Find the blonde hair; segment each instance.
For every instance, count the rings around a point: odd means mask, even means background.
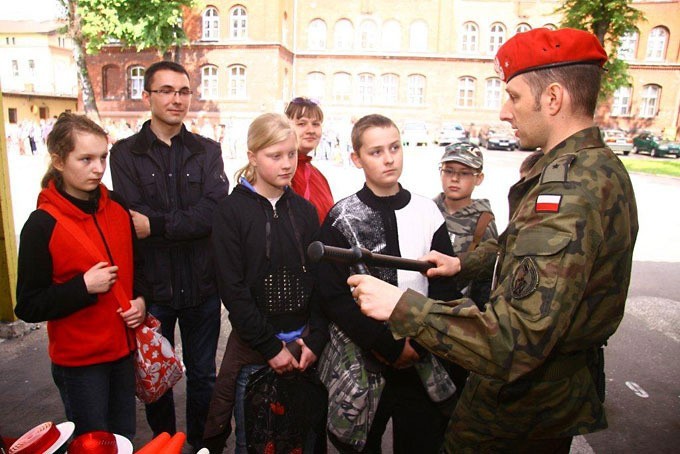
[[[297,138],[294,130],[289,120],[286,116],[275,113],[266,113],[257,117],[250,125],[248,129],[247,142],[248,151],[254,154],[263,149],[286,140],[292,135],[295,139],[297,149]],[[237,184],[241,177],[245,178],[249,183],[254,184],[256,180],[256,173],[254,167],[249,163],[237,171],[235,175],[235,180]]]
[[[42,179],[41,184],[41,188],[47,188],[50,181],[54,180],[57,187],[61,187],[63,183],[62,173],[55,168],[52,161],[57,158],[64,162],[67,157],[75,148],[75,132],[92,134],[103,138],[108,139],[106,131],[96,123],[85,115],[81,115],[65,112],[59,116],[47,138],[46,143],[48,151],[52,159],[45,174]]]

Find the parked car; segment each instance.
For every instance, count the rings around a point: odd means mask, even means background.
[[[676,158],[680,157],[680,143],[667,140],[648,132],[644,132],[636,136],[632,141],[633,145],[632,149],[634,153],[638,153],[642,152],[649,153],[653,157],[663,157],[667,155],[672,155]]]
[[[489,150],[507,150],[512,151],[518,148],[518,141],[514,134],[511,131],[503,129],[490,129],[481,131],[479,137],[479,144]]]
[[[633,148],[633,141],[624,131],[616,129],[603,129],[601,131],[602,139],[609,148],[616,153],[621,153],[625,156],[628,155]]]
[[[435,140],[435,144],[442,146],[446,146],[453,143],[467,141],[468,137],[468,133],[467,132],[461,123],[453,122],[448,123],[444,123],[438,134],[437,138]]]
[[[429,144],[429,137],[426,122],[414,122],[406,122],[403,127],[401,134],[402,144],[405,146],[417,146],[421,145],[426,146]]]

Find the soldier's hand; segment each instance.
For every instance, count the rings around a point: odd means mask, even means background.
[[[418,260],[427,261],[433,263],[436,267],[427,270],[426,274],[428,278],[447,276],[452,276],[456,274],[460,271],[461,267],[459,258],[446,255],[436,251],[431,251]]]
[[[85,272],[83,277],[88,293],[93,294],[104,293],[108,291],[117,279],[117,274],[118,266],[107,266],[108,262],[99,262],[93,266],[86,272]]]
[[[400,289],[388,283],[369,275],[362,275],[359,274],[348,277],[347,284],[353,287],[352,294],[355,300],[364,314],[377,320],[385,321],[389,318],[396,305],[403,293]]]

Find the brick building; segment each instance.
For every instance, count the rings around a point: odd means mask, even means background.
[[[433,134],[444,121],[459,121],[466,126],[498,123],[498,113],[505,94],[492,65],[497,48],[516,32],[538,27],[556,27],[561,19],[555,12],[562,2],[551,0],[348,0],[339,3],[328,0],[243,0],[239,1],[207,0],[201,10],[186,11],[184,25],[191,42],[179,50],[179,61],[188,68],[196,88],[189,120],[244,126],[257,114],[267,111],[280,111],[292,96],[308,96],[320,100],[330,126],[346,127],[350,119],[372,112],[384,113],[399,123],[412,119],[425,121]],[[643,11],[647,19],[636,34],[624,38],[619,52],[629,64],[632,86],[622,88],[597,110],[600,124],[629,130],[651,129],[676,135],[680,105],[680,38],[680,2],[674,1],[633,1],[633,6]],[[161,57],[155,51],[138,52],[110,44],[98,55],[88,57],[88,67],[94,84],[98,106],[102,118],[136,120],[149,114],[141,98],[143,70]]]

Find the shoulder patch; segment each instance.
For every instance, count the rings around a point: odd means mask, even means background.
[[[566,182],[570,165],[576,158],[576,154],[567,154],[557,158],[545,167],[542,172],[540,180],[540,184],[552,182]]]
[[[532,257],[524,257],[516,269],[513,275],[511,291],[512,297],[515,299],[521,299],[526,297],[533,293],[538,288],[539,280],[537,265]]]

